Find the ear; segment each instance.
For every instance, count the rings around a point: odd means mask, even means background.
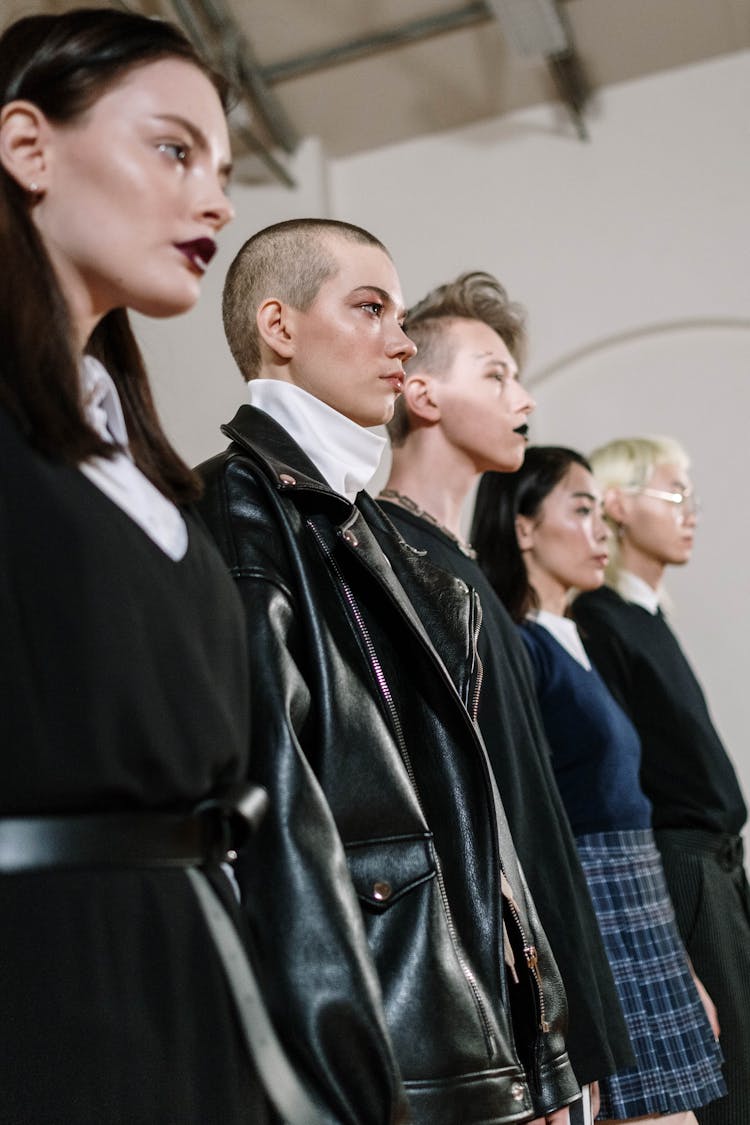
[[[293,329],[290,307],[277,298],[269,298],[262,302],[256,314],[256,320],[258,331],[262,341],[273,352],[277,362],[286,362],[292,358],[295,350]]]
[[[626,510],[627,506],[624,494],[619,487],[609,487],[604,491],[603,502],[604,514],[615,524],[619,527],[624,525],[626,521]]]
[[[516,534],[519,548],[522,552],[532,549],[534,542],[534,532],[535,522],[531,517],[520,514],[515,517]]]
[[[407,375],[402,394],[410,414],[426,423],[435,424],[440,420],[440,411],[434,392],[434,380],[429,374],[418,372]]]
[[[50,126],[44,114],[31,102],[18,100],[5,104],[0,112],[0,162],[7,173],[26,191],[36,195],[45,191],[48,169],[48,144],[50,137]]]

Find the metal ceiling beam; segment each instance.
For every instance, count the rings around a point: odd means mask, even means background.
[[[490,14],[484,0],[478,0],[461,8],[436,15],[415,20],[390,30],[359,37],[333,47],[311,52],[259,68],[265,82],[272,84],[303,76],[441,34],[488,21]]]
[[[569,21],[559,0],[486,0],[488,7],[498,22],[504,37],[514,52],[524,56],[540,55],[544,58],[558,94],[568,110],[580,139],[589,140],[583,113],[591,94],[591,87],[581,59],[576,49]]]
[[[195,24],[193,13],[197,12],[218,45],[223,70],[250,98],[254,109],[263,122],[274,142],[287,152],[292,153],[296,148],[300,139],[279,101],[270,89],[256,60],[252,47],[235,20],[229,13],[223,0],[181,0],[171,0],[183,21]]]
[[[379,33],[362,36],[332,47],[310,52],[258,68],[262,81],[270,85],[309,75],[431,37],[485,22],[496,19],[511,50],[525,56],[538,55],[545,59],[559,96],[568,109],[580,139],[588,139],[583,113],[590,94],[590,85],[573,41],[569,23],[557,0],[477,0],[458,9],[419,19]]]
[[[213,46],[212,62],[230,81],[242,100],[247,120],[239,123],[230,116],[230,123],[235,134],[247,150],[262,161],[275,177],[288,186],[296,186],[292,176],[250,124],[253,120],[259,121],[273,144],[290,154],[295,151],[300,139],[278,99],[265,82],[258,66],[251,46],[221,0],[171,0],[171,4],[183,26],[192,39],[205,53],[207,35]]]

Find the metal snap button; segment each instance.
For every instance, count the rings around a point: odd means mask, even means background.
[[[355,534],[351,530],[347,530],[343,532],[343,538],[350,546],[354,547],[358,547],[358,540]]]
[[[390,884],[384,881],[374,882],[372,893],[376,901],[386,901],[392,896],[392,888]]]
[[[522,1101],[525,1094],[525,1088],[523,1084],[519,1082],[514,1082],[510,1088],[510,1093],[512,1098],[517,1101]]]
[[[286,473],[282,473],[278,476],[281,483],[289,486],[294,486],[297,482],[295,477]]]

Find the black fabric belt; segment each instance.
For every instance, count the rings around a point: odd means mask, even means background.
[[[207,878],[198,868],[206,862],[222,862],[230,857],[262,820],[267,804],[266,792],[259,787],[237,786],[205,801],[188,814],[140,813],[87,814],[76,816],[21,817],[0,818],[0,875],[45,870],[154,867],[159,868],[183,867],[185,871],[223,967],[249,1057],[271,1103],[287,1125],[325,1125],[322,1117],[296,1076],[276,1035],[246,950],[236,928]]]
[[[55,868],[134,867],[188,866],[225,860],[230,852],[240,846],[261,820],[267,803],[266,793],[258,787],[239,786],[203,802],[188,814],[149,812],[0,818],[0,872],[7,873]]]
[[[717,863],[723,870],[732,871],[743,866],[744,856],[743,838],[739,835],[699,829],[684,828],[686,829],[657,829],[654,833],[657,844],[714,857]]]

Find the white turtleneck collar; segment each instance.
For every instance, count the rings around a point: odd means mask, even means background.
[[[354,422],[322,401],[295,385],[284,381],[271,379],[255,379],[248,382],[248,394],[251,404],[271,416],[298,444],[332,489],[353,502],[356,496],[370,481],[376,472],[387,442],[384,437]]]
[[[627,601],[638,605],[653,615],[656,615],[660,601],[660,591],[656,590],[641,578],[629,571],[621,571],[618,576],[617,583],[617,592]]]

